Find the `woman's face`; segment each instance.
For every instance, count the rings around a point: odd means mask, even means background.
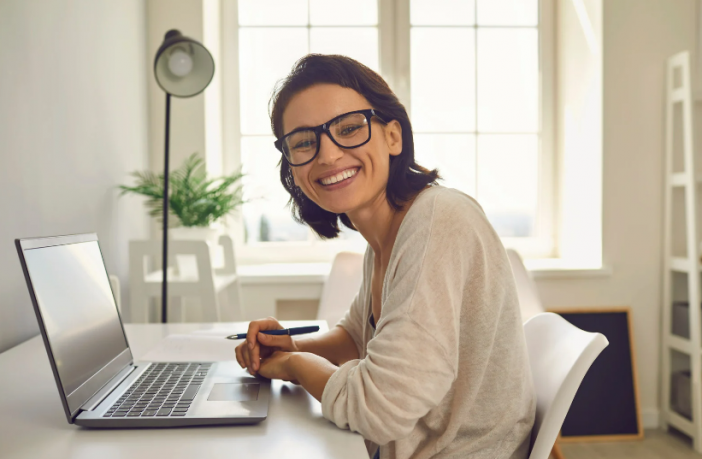
[[[371,138],[369,142],[357,148],[347,149],[341,148],[334,143],[326,133],[321,135],[318,155],[313,161],[305,165],[291,168],[295,184],[301,188],[305,195],[325,210],[336,213],[349,213],[385,199],[385,190],[389,174],[389,161],[391,155],[399,155],[402,150],[401,128],[399,122],[392,121],[384,125],[375,116],[371,120]],[[358,110],[373,108],[363,96],[351,89],[332,84],[318,84],[301,91],[292,98],[283,112],[283,132],[286,134],[300,127],[312,127],[320,125],[339,115]]]

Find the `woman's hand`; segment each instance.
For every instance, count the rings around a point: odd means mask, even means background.
[[[260,368],[260,359],[270,357],[275,351],[298,352],[299,350],[294,340],[288,335],[267,335],[259,332],[263,330],[275,330],[284,328],[274,317],[267,318],[250,322],[246,340],[237,346],[235,351],[237,361],[242,368],[247,368],[250,374],[255,374]]]
[[[299,384],[292,372],[292,366],[291,364],[294,353],[282,351],[275,351],[269,356],[261,360],[260,367],[258,371],[259,375],[269,379],[279,379],[292,382],[295,384]]]

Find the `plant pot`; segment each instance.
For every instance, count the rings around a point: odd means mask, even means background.
[[[169,234],[173,240],[203,240],[209,243],[211,247],[218,245],[219,230],[214,228],[206,227],[177,227],[169,229]]]
[[[218,241],[219,237],[219,230],[215,228],[205,227],[176,227],[169,230],[170,239],[175,240],[189,240],[204,241],[208,243],[211,261],[213,268],[221,267],[222,263],[222,252],[220,249]],[[180,275],[186,278],[197,278],[197,264],[194,255],[176,255],[177,270]]]

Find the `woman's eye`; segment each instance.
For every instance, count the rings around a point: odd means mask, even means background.
[[[292,148],[297,149],[306,149],[311,148],[314,144],[314,142],[312,141],[302,141],[300,142],[299,142]]]
[[[348,125],[350,126],[346,126],[341,129],[340,134],[345,135],[350,135],[362,127],[359,125]]]

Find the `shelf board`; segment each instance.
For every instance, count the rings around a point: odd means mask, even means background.
[[[681,102],[685,100],[686,98],[686,94],[685,87],[679,87],[675,89],[674,89],[669,93],[670,97],[671,102]],[[693,93],[692,95],[693,99],[697,100],[697,93]]]
[[[687,273],[690,268],[691,262],[688,258],[682,257],[671,257],[670,262],[670,266],[671,270],[678,272]]]
[[[667,414],[667,422],[682,432],[694,438],[694,425],[692,422],[671,409]]]
[[[671,174],[670,179],[670,185],[674,187],[679,187],[686,186],[687,180],[686,173],[681,172]],[[697,174],[695,177],[695,183],[702,183],[702,174]]]
[[[692,351],[691,341],[688,339],[677,336],[678,335],[669,334],[667,337],[668,346],[680,352],[690,355]]]

